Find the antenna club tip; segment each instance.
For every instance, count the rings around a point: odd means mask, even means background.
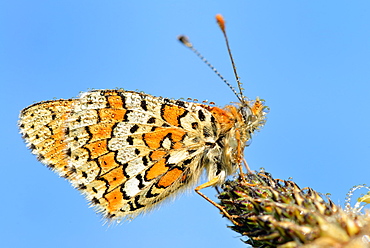
[[[215,17],[218,24],[220,28],[224,33],[225,31],[225,20],[221,14],[217,14]]]
[[[181,43],[190,48],[192,47],[192,45],[189,40],[188,37],[184,36],[185,35],[181,35],[176,38],[181,42]]]

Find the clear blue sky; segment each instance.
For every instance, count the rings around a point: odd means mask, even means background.
[[[75,97],[82,91],[120,87],[131,90],[139,90],[153,95],[174,98],[194,98],[213,101],[221,106],[237,100],[232,93],[199,59],[177,42],[176,35],[187,34],[198,49],[232,82],[233,76],[222,36],[214,20],[214,14],[222,13],[226,19],[229,37],[239,73],[245,85],[245,93],[250,97],[261,96],[271,108],[266,127],[254,137],[252,144],[245,153],[249,165],[254,169],[263,167],[277,178],[287,179],[291,177],[302,187],[311,187],[322,193],[331,193],[333,202],[342,204],[349,189],[355,185],[369,182],[370,168],[370,1],[249,1],[118,1],[66,0],[62,1],[14,0],[0,2],[0,68],[2,95],[0,99],[3,113],[0,124],[2,140],[1,187],[0,192],[2,197],[0,235],[0,247],[169,247],[245,247],[236,234],[225,227],[230,223],[220,217],[217,210],[193,192],[182,195],[158,209],[129,223],[110,227],[102,225],[101,218],[88,208],[85,199],[65,181],[47,169],[28,151],[17,130],[17,119],[20,110],[37,101]],[[205,193],[211,197],[215,194],[214,189],[206,189]]]

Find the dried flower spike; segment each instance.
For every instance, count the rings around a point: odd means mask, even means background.
[[[236,224],[229,227],[233,230],[248,238],[245,242],[255,247],[331,247],[361,248],[370,247],[370,213],[362,214],[357,212],[345,211],[330,200],[325,201],[319,193],[310,188],[300,189],[298,185],[292,181],[275,179],[267,172],[245,174],[245,178],[239,178],[233,181],[227,181],[222,187],[222,191],[218,196],[220,204]]]

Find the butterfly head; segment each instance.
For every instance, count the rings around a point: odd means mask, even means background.
[[[251,135],[256,131],[260,130],[264,125],[266,121],[266,116],[269,111],[269,109],[265,104],[264,100],[257,97],[256,100],[243,99],[240,104],[241,104],[240,108],[240,112],[244,120],[244,123],[243,128],[245,131],[246,138],[246,142],[247,142],[251,139]]]

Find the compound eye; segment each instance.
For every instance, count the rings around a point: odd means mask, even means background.
[[[252,116],[252,112],[250,108],[247,106],[245,106],[241,108],[241,112],[243,116],[244,120],[247,120],[245,121],[249,122],[249,118]]]

